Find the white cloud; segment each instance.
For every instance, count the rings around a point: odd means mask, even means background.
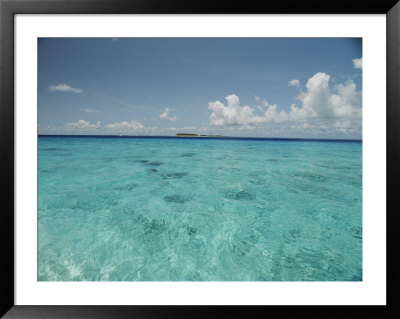
[[[255,95],[254,98],[257,103],[260,101],[260,97]]]
[[[248,106],[240,106],[239,99],[236,95],[233,94],[226,97],[227,103],[226,107],[221,101],[209,102],[209,109],[213,111],[210,117],[210,121],[212,125],[235,125],[239,124],[242,125],[246,125],[255,121],[254,109]]]
[[[334,85],[333,89],[337,94],[333,93],[329,86],[330,75],[319,72],[309,79],[306,85],[307,91],[300,94],[298,98],[303,103],[301,108],[292,105],[290,114],[291,120],[303,120],[311,118],[343,119],[358,118],[362,117],[362,111],[359,100],[359,93],[357,92],[355,83],[351,80],[343,84]]]
[[[166,128],[163,130],[168,131],[174,131],[178,133],[181,132],[186,132],[184,131],[192,133],[193,131],[197,131],[198,129],[198,128],[191,126],[184,126],[186,127],[182,127],[176,128],[178,127],[172,127]]]
[[[101,122],[99,120],[96,124],[92,124],[84,120],[79,120],[76,122],[71,122],[66,125],[66,129],[71,130],[75,132],[90,132],[98,130],[100,126]]]
[[[210,121],[212,125],[244,125],[244,126],[253,124],[270,122],[275,121],[279,122],[287,119],[287,115],[283,111],[279,113],[276,111],[277,105],[269,105],[268,109],[264,112],[265,113],[261,116],[254,114],[254,108],[247,106],[241,106],[239,99],[235,94],[226,96],[227,103],[226,107],[221,101],[209,102],[209,109],[213,111],[210,117]]]
[[[294,86],[299,87],[300,85],[300,81],[297,79],[291,79],[293,80],[289,81],[288,85],[290,86]]]
[[[60,84],[56,85],[52,85],[49,87],[50,91],[56,91],[67,92],[78,93],[82,93],[83,91],[84,90],[74,88],[66,84]]]
[[[352,124],[350,120],[345,120],[343,121],[336,121],[333,126],[336,128],[349,128]]]
[[[264,120],[261,122],[272,122],[270,121],[279,122],[287,121],[289,118],[285,111],[278,112],[277,109],[277,105],[275,104],[273,105],[269,105],[268,109],[265,111],[264,116]]]
[[[178,119],[178,117],[176,116],[172,116],[172,118],[169,114],[170,109],[169,108],[165,108],[164,112],[159,115],[160,118],[167,120],[173,121],[177,121]]]
[[[138,121],[136,120],[132,120],[129,122],[125,121],[112,123],[113,124],[108,124],[104,126],[105,130],[110,133],[133,133],[142,131],[146,128]]]
[[[84,109],[81,109],[81,111],[88,113],[96,113],[100,111],[94,109],[88,108]]]
[[[255,109],[249,106],[241,106],[239,99],[235,94],[226,96],[227,104],[225,105],[219,101],[209,102],[209,108],[212,112],[210,116],[210,121],[211,125],[221,126],[228,125],[239,125],[248,126],[254,124],[273,122],[296,121],[300,121],[314,119],[354,119],[361,118],[362,114],[359,99],[359,92],[357,92],[355,83],[351,80],[343,84],[338,84],[333,87],[334,94],[329,86],[330,75],[319,72],[308,80],[306,87],[306,91],[301,93],[298,98],[302,103],[301,108],[292,103],[289,112],[282,111],[278,111],[276,104],[268,104],[267,100],[263,100],[266,110],[258,109],[263,111],[261,115],[255,114]]]
[[[316,126],[309,124],[311,123],[305,122],[299,122],[301,123],[296,123],[289,128],[295,131],[306,131],[311,129],[315,127]]]
[[[76,122],[71,122],[67,124],[59,126],[45,125],[39,125],[39,134],[133,134],[139,132],[147,134],[151,134],[158,131],[157,127],[146,127],[136,120],[126,121],[117,122],[105,125],[101,125],[100,121],[94,124],[84,120],[79,120]]]
[[[353,59],[353,62],[354,68],[358,69],[362,69],[362,58],[358,58],[360,59]]]
[[[249,136],[254,137],[307,138],[339,138],[362,139],[362,119],[352,120],[340,120],[336,121],[320,119],[314,119],[306,121],[288,121],[277,123],[279,122],[271,122],[266,125],[262,123],[249,125],[233,126],[223,126],[207,125],[200,127],[196,133],[200,131],[200,134],[216,134],[228,136]]]

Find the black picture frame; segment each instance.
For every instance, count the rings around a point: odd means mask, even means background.
[[[0,0],[0,38],[1,44],[0,57],[1,61],[0,82],[0,127],[1,167],[0,180],[2,184],[1,201],[1,225],[0,238],[2,245],[1,249],[0,296],[0,314],[6,318],[116,318],[205,317],[212,316],[225,317],[233,315],[258,317],[262,316],[283,317],[287,315],[298,316],[315,316],[352,317],[362,315],[371,315],[377,318],[390,318],[399,317],[396,294],[399,280],[395,270],[399,269],[396,257],[396,245],[399,241],[397,227],[398,223],[397,184],[399,177],[397,166],[399,162],[400,104],[400,3],[396,0],[313,0],[227,1],[141,0]],[[387,80],[386,131],[387,161],[386,173],[387,181],[387,302],[386,306],[233,306],[58,306],[17,306],[14,302],[14,195],[14,106],[14,14],[45,14],[143,14],[147,13],[158,14],[319,14],[385,14],[387,22]],[[381,214],[386,212],[375,212]]]

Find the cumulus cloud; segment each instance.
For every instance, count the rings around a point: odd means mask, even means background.
[[[213,125],[248,125],[273,121],[277,121],[278,122],[287,119],[287,115],[283,111],[278,114],[276,105],[269,105],[263,116],[258,115],[254,114],[254,108],[247,106],[241,106],[239,99],[235,94],[226,96],[227,105],[225,105],[219,101],[210,102],[208,108],[213,111],[210,117],[210,123]]]
[[[170,109],[169,108],[165,108],[164,112],[159,115],[159,117],[163,119],[172,121],[176,121],[178,120],[177,116],[172,116],[172,118],[169,114]]]
[[[362,69],[362,58],[358,58],[360,59],[353,59],[353,62],[354,68],[358,69]]]
[[[209,102],[209,109],[213,111],[210,117],[210,121],[212,125],[221,125],[219,126],[230,124],[232,125],[239,124],[245,125],[254,121],[254,109],[248,106],[240,106],[239,99],[236,95],[233,94],[226,97],[227,103],[226,107],[221,101]]]
[[[258,103],[260,101],[260,97],[255,95],[254,98],[254,100]]]
[[[299,87],[300,85],[300,81],[297,79],[291,79],[293,80],[289,81],[288,85],[290,86],[294,86]]]
[[[359,99],[359,92],[357,92],[355,83],[351,80],[346,83],[335,85],[332,91],[329,86],[330,75],[319,72],[308,80],[306,87],[306,91],[302,92],[298,97],[302,104],[302,106],[291,105],[289,112],[279,111],[276,104],[270,104],[265,100],[264,105],[267,109],[257,108],[262,111],[261,115],[255,114],[255,109],[249,106],[241,106],[239,99],[235,94],[228,95],[226,105],[219,101],[209,102],[209,108],[212,112],[210,116],[210,123],[217,126],[234,125],[250,126],[254,124],[273,122],[296,121],[300,121],[314,119],[352,119],[361,118],[362,114]]]
[[[362,112],[359,100],[359,94],[356,90],[356,84],[351,80],[350,80],[343,84],[334,85],[333,90],[337,93],[333,93],[329,86],[330,75],[318,71],[313,77],[309,79],[306,85],[307,90],[301,93],[298,98],[303,103],[301,108],[292,105],[290,115],[292,120],[302,120],[312,118],[341,119],[358,118],[362,116]]]
[[[81,119],[76,122],[71,122],[66,125],[66,128],[73,131],[80,132],[90,132],[95,131],[98,129],[99,129],[101,123],[99,120],[96,124],[92,124],[86,121]]]
[[[67,92],[78,93],[82,93],[83,91],[84,90],[74,88],[66,84],[60,84],[56,85],[52,85],[49,87],[50,91],[56,91]]]
[[[94,109],[88,108],[85,109],[80,109],[84,112],[89,113],[96,113],[99,111]]]
[[[139,121],[135,120],[131,120],[130,122],[126,121],[117,122],[110,124],[105,125],[104,127],[107,132],[112,133],[133,133],[143,131],[145,128]]]

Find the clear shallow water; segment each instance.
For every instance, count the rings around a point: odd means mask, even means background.
[[[208,139],[87,138],[38,137],[38,280],[43,281],[362,281],[362,144],[334,142],[233,140]]]

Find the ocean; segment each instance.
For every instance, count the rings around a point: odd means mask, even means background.
[[[230,138],[102,137],[40,136],[38,142],[38,281],[362,281],[362,141],[348,141]]]

